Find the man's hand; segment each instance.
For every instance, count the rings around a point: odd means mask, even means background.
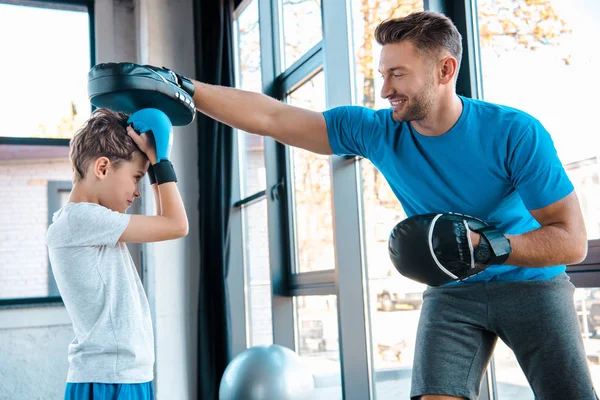
[[[149,160],[151,165],[156,164],[157,160],[156,151],[154,141],[152,135],[148,134],[139,135],[131,126],[127,126],[127,132],[128,136],[132,138],[134,142],[143,153],[147,156]]]
[[[480,234],[470,231],[470,236],[474,251],[475,250],[476,250],[480,242],[481,238]]]

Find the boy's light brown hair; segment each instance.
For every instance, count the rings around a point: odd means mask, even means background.
[[[74,173],[73,181],[76,182],[85,178],[87,169],[90,163],[101,157],[107,157],[117,169],[123,162],[132,160],[136,151],[140,152],[139,148],[126,133],[128,115],[101,108],[94,111],[86,122],[75,134],[70,142],[70,157]]]

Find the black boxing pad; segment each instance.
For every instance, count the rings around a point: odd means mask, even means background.
[[[159,68],[148,65],[140,65],[132,63],[103,63],[95,66],[88,72],[88,95],[91,102],[96,107],[109,109],[130,114],[145,108],[155,108],[164,112],[169,118],[173,126],[182,126],[190,124],[194,120],[196,111],[193,99],[194,87],[192,81],[166,68]]]
[[[454,213],[445,214],[426,214],[412,216],[398,223],[391,232],[388,243],[389,255],[394,266],[402,275],[416,281],[432,286],[440,286],[451,282],[464,280],[483,271],[490,265],[504,263],[512,250],[509,241],[499,230],[479,219],[467,215]],[[469,235],[471,231],[481,235],[481,242],[479,247],[489,247],[489,258],[484,262],[479,262]]]

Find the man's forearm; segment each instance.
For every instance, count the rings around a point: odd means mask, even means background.
[[[221,86],[216,86],[194,81],[195,91],[193,98],[197,109],[212,118],[232,127],[248,132],[261,135],[269,135],[270,116],[278,110],[283,104],[276,100],[263,94],[252,92]]]
[[[329,141],[326,122],[323,113],[286,104],[263,94],[225,87],[210,85],[194,81],[195,88],[194,99],[197,110],[222,123],[247,132],[270,137],[283,144],[304,149],[316,153],[330,155],[332,151]]]
[[[513,265],[523,267],[543,267],[555,265],[570,264],[575,264],[581,262],[585,257],[587,253],[587,239],[585,236],[574,234],[561,225],[558,224],[554,225],[547,225],[535,230],[519,235],[506,235],[510,240],[513,251],[509,256],[505,264]]]

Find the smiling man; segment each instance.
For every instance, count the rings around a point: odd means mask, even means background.
[[[385,21],[376,28],[375,37],[382,46],[380,72],[383,78],[382,97],[389,100],[391,109],[373,110],[356,106],[339,107],[320,113],[291,106],[260,94],[195,82],[194,102],[200,112],[238,129],[271,137],[283,143],[323,154],[358,155],[369,159],[383,174],[408,215],[460,213],[475,217],[494,227],[496,236],[513,251],[499,258],[487,237],[467,231],[468,245],[476,254],[482,273],[426,290],[417,335],[411,393],[413,399],[477,399],[481,380],[499,336],[514,351],[538,399],[596,399],[588,368],[577,316],[573,304],[573,286],[565,273],[566,265],[584,260],[587,250],[586,231],[578,200],[548,133],[538,120],[522,111],[456,95],[455,87],[462,54],[462,37],[450,19],[439,13],[419,12],[402,18]]]

